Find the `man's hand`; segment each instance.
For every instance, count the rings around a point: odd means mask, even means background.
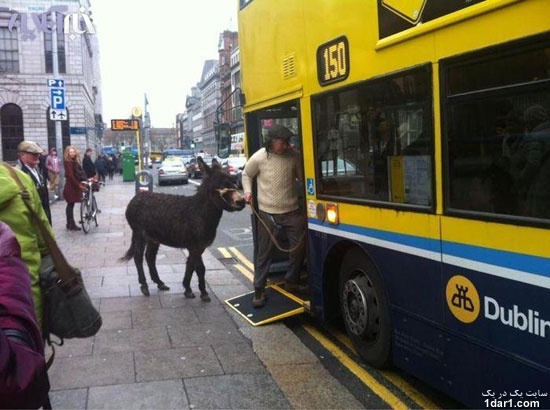
[[[248,192],[243,195],[243,197],[244,201],[248,204],[251,204],[252,202],[252,193]]]

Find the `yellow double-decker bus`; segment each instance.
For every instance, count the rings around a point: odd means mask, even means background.
[[[304,169],[304,210],[308,217],[307,271],[311,293],[308,305],[311,313],[322,322],[340,319],[360,356],[372,366],[396,365],[472,407],[515,404],[503,400],[546,399],[550,389],[550,2],[546,0],[241,0],[239,6],[239,41],[247,154],[261,148],[267,129],[278,122],[293,130],[295,148],[302,153]]]

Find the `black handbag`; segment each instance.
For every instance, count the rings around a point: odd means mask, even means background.
[[[47,256],[43,257],[40,272],[40,284],[44,300],[43,319],[43,337],[50,343],[50,333],[60,338],[84,338],[94,336],[102,326],[102,320],[98,311],[94,306],[85,288],[80,271],[76,268],[70,266],[54,239],[32,207],[29,194],[12,167],[6,166],[14,179],[20,187],[23,200],[37,224],[50,252]]]

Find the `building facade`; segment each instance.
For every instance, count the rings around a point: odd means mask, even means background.
[[[205,60],[203,67],[202,76],[196,87],[192,87],[191,94],[186,97],[185,111],[177,115],[176,120],[181,143],[181,147],[207,151],[212,154],[217,154],[217,143],[215,139],[215,124],[222,122],[229,123],[234,134],[243,133],[244,129],[242,117],[242,96],[240,86],[240,69],[238,39],[238,32],[226,30],[219,35],[218,50],[218,60]]]
[[[46,149],[56,146],[57,141],[61,136],[62,146],[74,145],[81,149],[98,146],[103,130],[99,61],[99,45],[89,10],[90,4],[88,0],[58,0],[53,7],[50,1],[38,0],[31,2],[21,0],[15,1],[7,0],[0,5],[0,138],[1,144],[0,159],[7,161],[17,160],[17,145],[24,140],[33,140]]]

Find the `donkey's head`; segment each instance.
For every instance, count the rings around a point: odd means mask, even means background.
[[[209,198],[215,203],[225,210],[230,212],[242,210],[245,206],[245,202],[242,196],[233,183],[230,176],[222,169],[220,164],[214,158],[211,167],[206,164],[200,156],[197,160],[203,176],[203,180],[199,189],[208,192]]]

